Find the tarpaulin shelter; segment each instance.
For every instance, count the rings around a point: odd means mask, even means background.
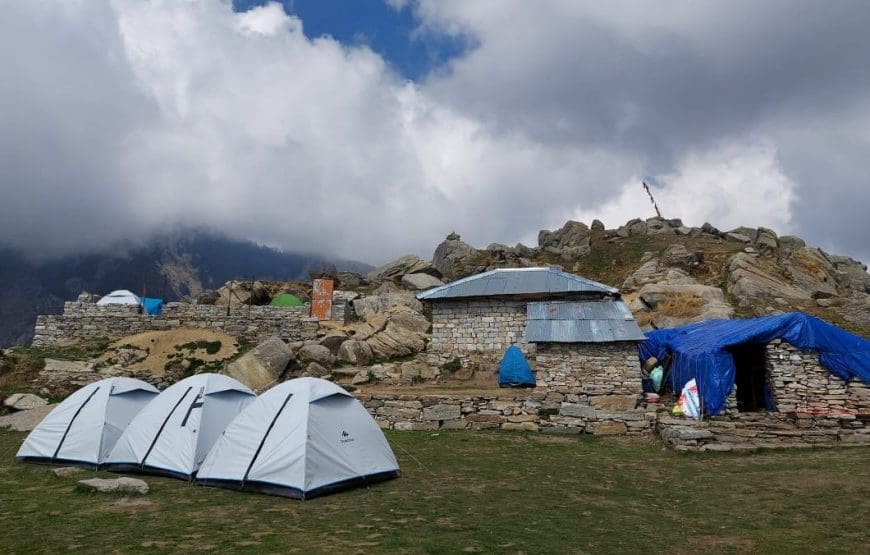
[[[97,466],[102,463],[132,419],[158,394],[158,390],[146,382],[126,377],[114,377],[91,383],[79,389],[53,409],[29,434],[16,455],[19,459],[44,462],[60,462]]]
[[[833,374],[843,380],[858,379],[870,384],[870,342],[813,316],[803,313],[796,312],[765,317],[741,320],[712,320],[675,328],[658,330],[646,334],[647,340],[640,345],[641,360],[654,357],[661,361],[668,355],[673,358],[667,380],[672,390],[679,391],[691,379],[696,378],[704,414],[720,414],[735,383],[736,367],[733,355],[734,349],[744,345],[764,345],[776,339],[782,339],[797,348],[819,353],[819,363]]]
[[[229,424],[197,472],[197,483],[240,490],[247,490],[304,499],[352,486],[393,478],[398,475],[398,463],[380,428],[361,403],[338,385],[322,379],[305,377],[278,384],[262,394]]]
[[[165,390],[140,411],[130,423],[105,461],[108,471],[141,471],[189,479],[193,476],[211,448],[229,422],[256,397],[245,385],[230,377],[217,374],[204,373],[192,376],[178,382]]]
[[[144,314],[148,315],[157,316],[161,315],[162,311],[163,301],[162,299],[142,297],[141,302]]]
[[[511,345],[506,351],[500,363],[498,381],[500,387],[535,387],[536,381],[533,373],[522,351],[516,345]]]
[[[285,307],[292,307],[303,306],[303,301],[296,296],[288,293],[278,295],[271,300],[270,306]]]

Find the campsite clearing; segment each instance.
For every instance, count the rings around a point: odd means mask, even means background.
[[[13,458],[25,434],[0,430],[0,524],[5,552],[104,551],[107,546],[121,552],[155,548],[163,551],[216,550],[298,551],[525,552],[587,551],[592,552],[861,552],[870,540],[863,524],[870,520],[870,472],[866,464],[870,447],[787,450],[773,452],[684,454],[667,451],[652,440],[467,432],[404,432],[387,434],[403,470],[400,479],[303,502],[276,497],[194,486],[175,479],[145,476],[152,492],[138,499],[84,492],[75,480],[113,474],[84,472],[72,478],[56,477],[49,466],[18,463]]]

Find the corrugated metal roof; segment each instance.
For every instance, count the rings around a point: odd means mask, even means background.
[[[562,343],[589,342],[640,341],[646,338],[625,304],[618,300],[591,300],[589,301],[565,301],[533,302],[528,304],[527,311],[528,319],[524,336],[525,342],[558,342]]]
[[[433,289],[417,294],[419,300],[429,300],[476,297],[539,294],[594,293],[605,295],[619,295],[618,289],[553,268],[544,267],[522,268],[498,269],[467,277]]]

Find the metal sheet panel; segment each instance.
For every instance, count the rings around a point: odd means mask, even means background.
[[[322,321],[331,319],[333,294],[333,280],[329,279],[315,279],[313,283],[312,295],[311,316]]]
[[[592,342],[643,341],[645,337],[625,304],[617,300],[596,300],[594,301],[558,301],[529,303],[527,307],[528,320],[524,340],[530,342]]]
[[[586,293],[595,293],[605,295],[618,295],[618,289],[552,268],[542,268],[526,268],[498,269],[465,278],[418,294],[417,298],[423,300],[472,297],[537,294]]]

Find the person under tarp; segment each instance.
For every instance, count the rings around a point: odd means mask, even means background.
[[[501,361],[499,368],[499,387],[536,387],[536,380],[526,359],[521,350],[516,345],[511,345],[506,351]]]

